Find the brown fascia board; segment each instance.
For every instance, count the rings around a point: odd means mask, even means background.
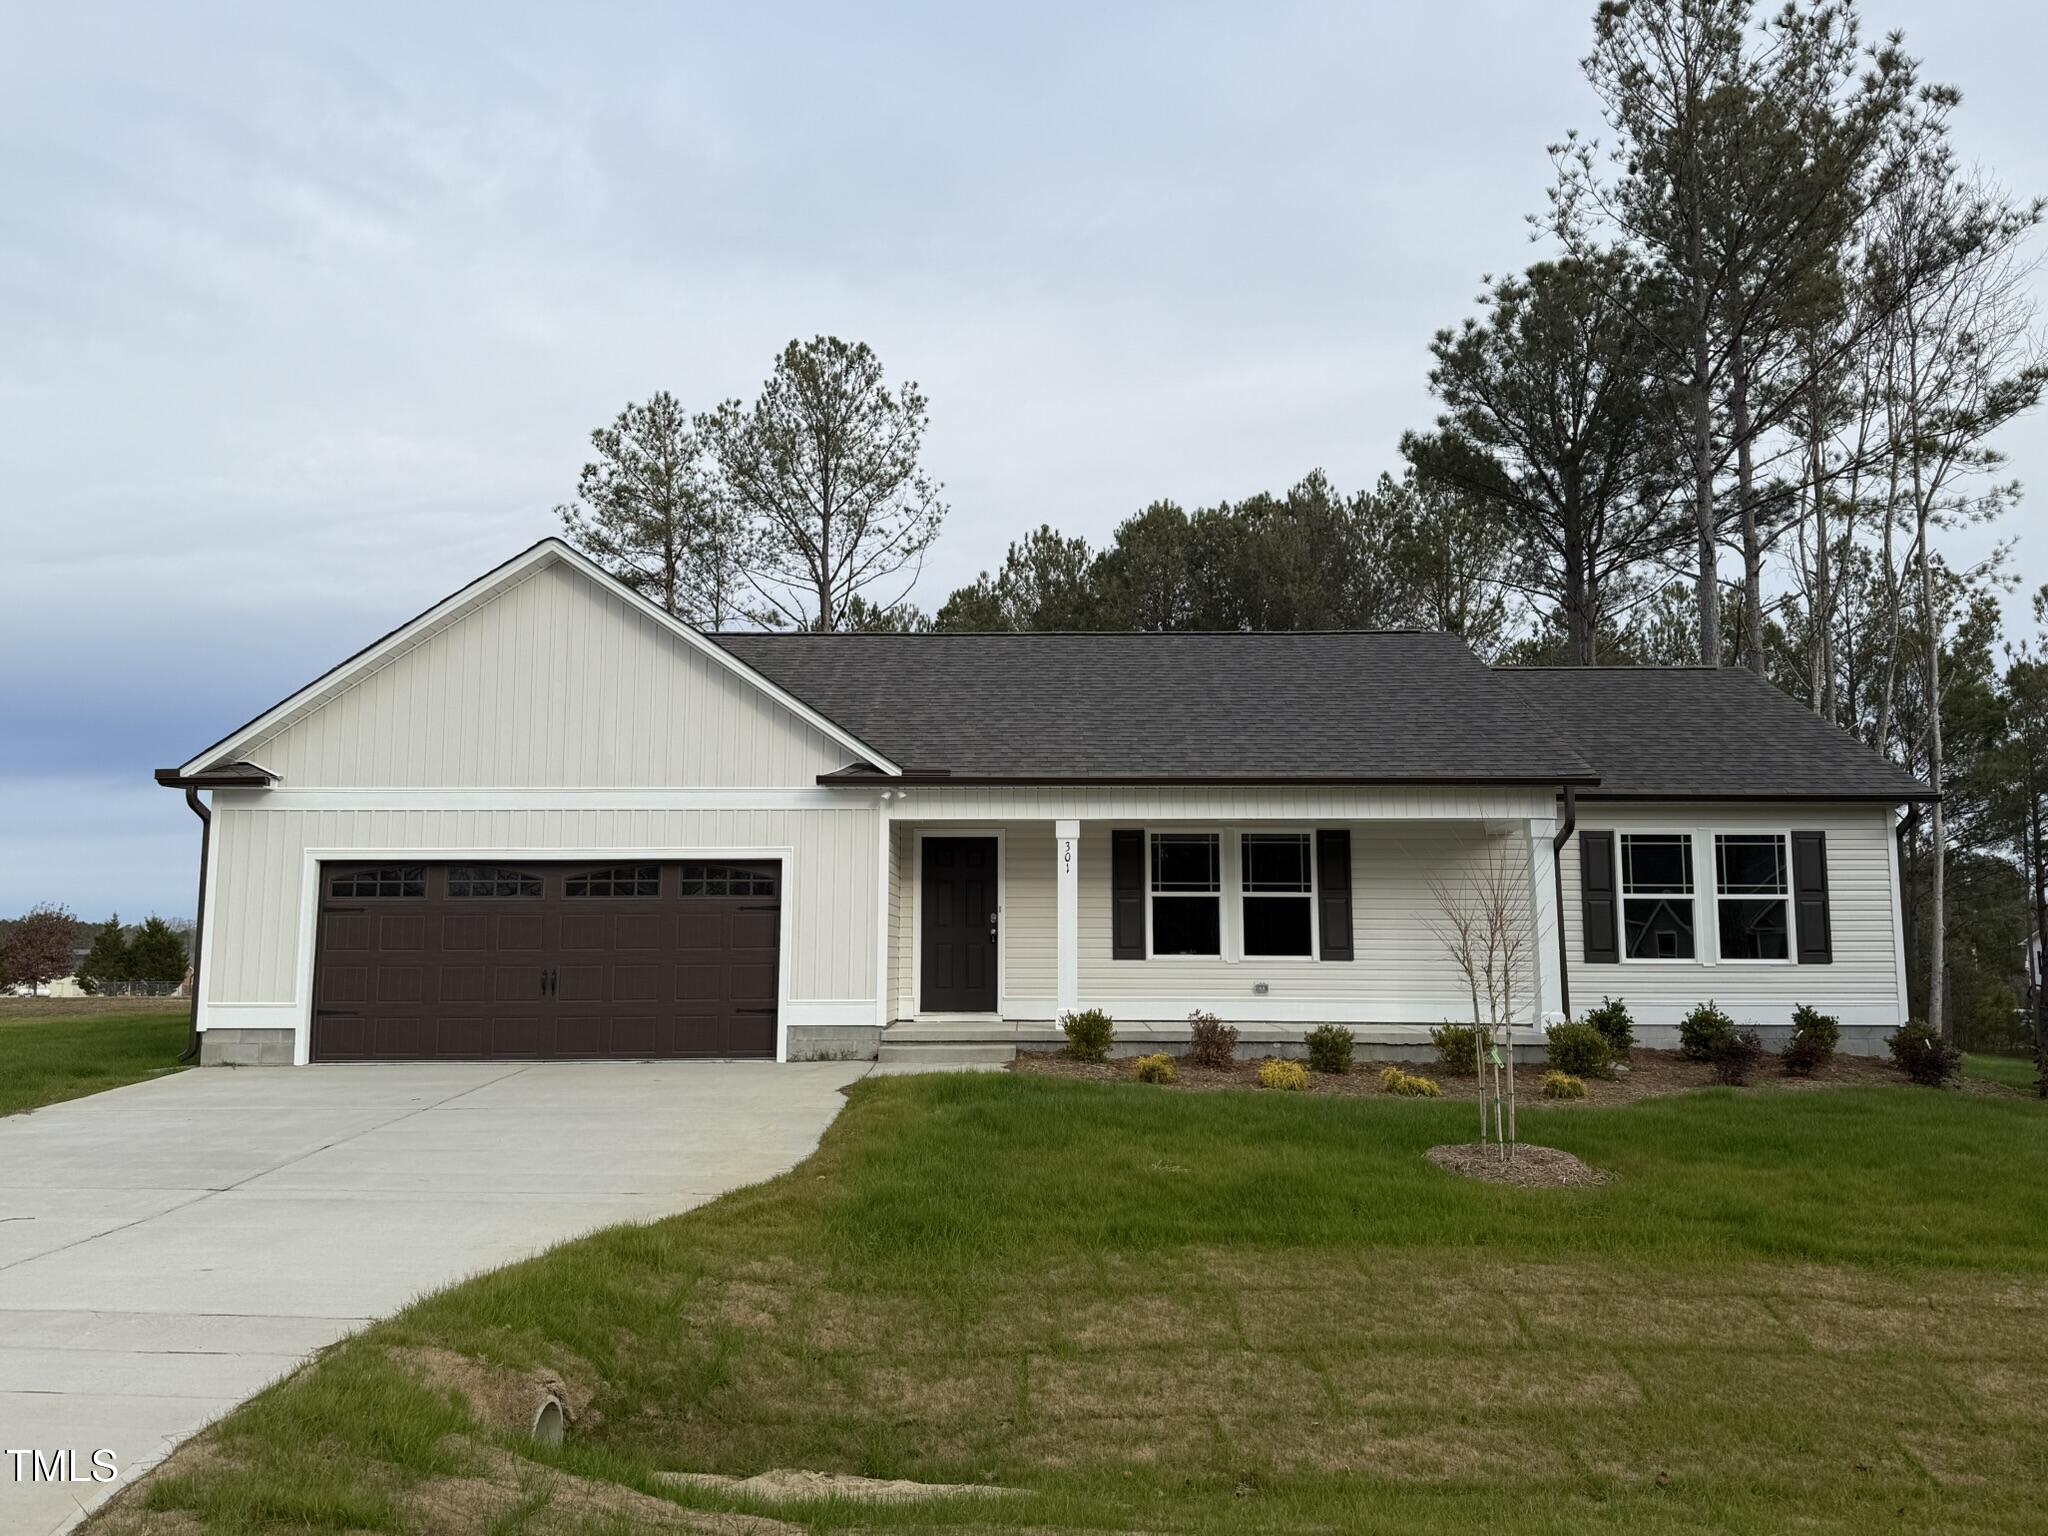
[[[1705,803],[1726,802],[1838,803],[1843,802],[1883,804],[1930,803],[1943,799],[1942,793],[1921,787],[1914,791],[1802,792],[1780,792],[1762,791],[1683,793],[1664,791],[1595,790],[1579,792],[1580,800]]]
[[[181,775],[177,768],[155,769],[154,778],[159,785],[179,789],[206,789],[248,787],[266,787],[274,782],[274,775],[254,765],[237,763],[204,770],[189,776]]]
[[[908,770],[900,776],[847,774],[844,770],[818,776],[817,782],[828,787],[904,787],[922,785],[981,787],[1150,787],[1173,786],[1291,787],[1302,786],[1418,787],[1545,787],[1598,785],[1598,775],[1484,776],[1421,776],[1399,777],[1344,775],[1133,775],[1125,774],[1082,776],[1038,775],[968,775]]]

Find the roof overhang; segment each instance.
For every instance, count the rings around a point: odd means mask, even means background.
[[[606,591],[679,637],[699,653],[751,685],[870,765],[884,778],[893,778],[901,771],[892,761],[695,629],[627,587],[557,537],[542,540],[373,642],[171,772],[178,778],[195,778],[218,771],[253,743],[403,650],[420,631],[446,623],[520,578],[548,564],[559,563],[578,571]]]
[[[1150,775],[1122,774],[1079,776],[1035,775],[961,775],[942,770],[906,769],[891,777],[847,768],[818,776],[817,783],[829,787],[859,787],[933,785],[956,787],[1045,787],[1081,788],[1186,786],[1198,787],[1282,788],[1307,786],[1509,788],[1578,788],[1599,783],[1597,775],[1553,775],[1534,777],[1458,776],[1259,775]]]
[[[1580,800],[1652,803],[1776,802],[1781,803],[1855,803],[1893,805],[1912,803],[1933,803],[1943,798],[1939,792],[1924,787],[1911,790],[1843,792],[1839,793],[1748,791],[1698,792],[1603,790],[1580,791]]]
[[[154,776],[158,785],[180,789],[220,789],[224,788],[267,787],[275,782],[275,775],[256,764],[238,761],[219,764],[198,773],[188,773],[182,769],[157,769]]]

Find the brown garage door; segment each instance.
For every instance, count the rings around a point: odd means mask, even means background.
[[[624,862],[604,864],[323,864],[311,1054],[315,1060],[774,1057],[776,1045],[780,870],[776,863]]]

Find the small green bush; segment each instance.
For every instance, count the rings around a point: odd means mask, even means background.
[[[1546,1098],[1563,1100],[1568,1099],[1582,1099],[1586,1097],[1586,1086],[1581,1078],[1557,1070],[1546,1071],[1542,1083],[1542,1092]]]
[[[1915,1019],[1894,1032],[1889,1041],[1889,1049],[1895,1064],[1914,1082],[1931,1087],[1941,1087],[1960,1071],[1962,1053],[1958,1048],[1935,1033],[1925,1020]]]
[[[1221,1023],[1214,1014],[1198,1010],[1189,1015],[1190,1039],[1186,1060],[1192,1066],[1215,1069],[1227,1069],[1233,1064],[1239,1033],[1236,1028]]]
[[[1680,1022],[1680,1054],[1686,1059],[1699,1062],[1712,1062],[1722,1041],[1735,1033],[1736,1027],[1733,1020],[1710,1000],[1696,1007]]]
[[[1355,1041],[1351,1031],[1341,1025],[1325,1024],[1310,1031],[1304,1036],[1310,1068],[1319,1073],[1338,1075],[1346,1074],[1350,1071]]]
[[[1408,1073],[1395,1064],[1383,1069],[1380,1075],[1381,1091],[1402,1096],[1437,1098],[1441,1097],[1441,1090],[1438,1084],[1424,1076]]]
[[[1726,1085],[1745,1086],[1765,1052],[1760,1035],[1754,1029],[1732,1030],[1715,1044],[1712,1062],[1717,1078]]]
[[[1132,1064],[1134,1077],[1141,1083],[1170,1084],[1174,1082],[1177,1074],[1173,1058],[1165,1052],[1135,1057]]]
[[[1608,1042],[1614,1060],[1626,1060],[1634,1043],[1631,1015],[1622,1001],[1604,997],[1601,1005],[1585,1012],[1582,1022],[1598,1030]]]
[[[1299,1061],[1281,1059],[1271,1059],[1262,1063],[1257,1071],[1261,1087],[1283,1091],[1302,1091],[1307,1087],[1308,1073]]]
[[[1801,1005],[1794,1009],[1792,1034],[1781,1054],[1782,1069],[1789,1075],[1810,1077],[1833,1057],[1839,1040],[1839,1025],[1836,1019],[1805,1005]]]
[[[1613,1052],[1607,1037],[1590,1023],[1567,1022],[1555,1025],[1548,1031],[1547,1054],[1550,1066],[1560,1072],[1580,1077],[1604,1077],[1612,1072]]]
[[[1060,1021],[1068,1041],[1065,1053],[1071,1059],[1089,1062],[1101,1062],[1107,1059],[1114,1037],[1113,1019],[1099,1008],[1065,1014]]]
[[[1478,1065],[1478,1030],[1476,1026],[1447,1023],[1431,1030],[1430,1037],[1443,1071],[1450,1075],[1469,1076],[1476,1074]]]

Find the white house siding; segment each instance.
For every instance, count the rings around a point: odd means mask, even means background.
[[[1723,832],[1817,830],[1825,832],[1834,962],[1828,965],[1740,962],[1629,962],[1589,965],[1584,960],[1578,838],[1570,839],[1563,858],[1565,928],[1572,1006],[1577,1013],[1610,995],[1625,1000],[1647,1045],[1669,1044],[1684,1013],[1710,999],[1740,1022],[1770,1031],[1788,1025],[1793,1006],[1805,1002],[1837,1016],[1847,1030],[1862,1033],[1858,1045],[1878,1049],[1877,1033],[1904,1022],[1905,1007],[1893,859],[1893,812],[1888,806],[1669,803],[1626,805],[1588,801],[1579,805],[1578,828],[1623,831]],[[1709,948],[1713,865],[1694,853],[1701,947]]]
[[[242,748],[238,755],[270,770],[286,788],[807,786],[854,755],[746,680],[571,567],[549,562],[481,601],[306,712]]]

